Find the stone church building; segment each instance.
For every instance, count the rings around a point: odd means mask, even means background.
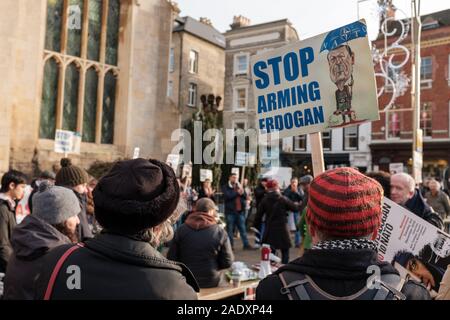
[[[179,111],[167,102],[168,68],[173,22],[179,11],[176,5],[166,0],[0,0],[0,7],[0,92],[0,174],[12,167],[30,173],[34,170],[49,170],[63,155],[53,152],[55,131],[59,129],[77,132],[82,136],[81,153],[70,155],[74,162],[86,167],[96,160],[110,161],[119,158],[132,157],[134,148],[139,147],[141,156],[164,160],[174,144],[170,140],[171,134],[178,126],[179,122],[172,119],[180,116]]]

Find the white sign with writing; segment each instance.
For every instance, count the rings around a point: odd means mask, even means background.
[[[379,120],[377,92],[372,58],[365,21],[361,20],[306,40],[290,44],[252,57],[251,66],[253,78],[254,98],[257,115],[257,127],[261,134],[277,133],[279,138],[283,138],[325,131],[331,128],[347,127],[369,121]]]

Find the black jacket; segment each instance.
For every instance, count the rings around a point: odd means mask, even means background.
[[[257,209],[259,205],[263,199],[266,193],[266,190],[262,184],[261,183],[255,188],[254,193],[256,205],[256,207]]]
[[[286,197],[277,192],[268,192],[259,206],[255,222],[255,226],[260,227],[262,216],[266,214],[266,221],[265,219],[266,226],[264,234],[262,238],[263,243],[269,244],[276,249],[287,249],[292,246],[290,237],[290,233],[288,225],[288,211],[299,211],[299,205],[297,205]]]
[[[207,196],[207,195],[204,189],[202,187],[199,191],[198,195],[198,199],[204,198],[208,198],[214,202],[215,202],[215,200],[214,196]]]
[[[362,289],[367,284],[367,280],[371,274],[367,273],[368,267],[375,265],[379,267],[382,275],[387,274],[399,274],[393,266],[385,262],[381,262],[377,260],[377,252],[370,250],[307,250],[303,257],[297,259],[282,267],[273,274],[267,277],[259,283],[256,292],[256,300],[288,300],[287,295],[283,295],[279,292],[283,286],[278,274],[284,271],[291,271],[309,275],[316,284],[324,291],[332,295],[342,297],[354,294]],[[426,288],[417,282],[409,281],[403,287],[402,291],[406,296],[408,300],[430,300],[430,296]]]
[[[217,225],[213,225],[200,230],[195,230],[184,223],[176,232],[167,255],[168,259],[180,262],[186,265],[192,272],[201,288],[217,287],[220,280],[220,275],[219,270],[230,268],[234,260],[234,256],[228,236],[224,229]]]
[[[49,224],[33,215],[29,215],[14,230],[11,241],[14,252],[9,262],[5,280],[5,286],[4,299],[13,300],[32,300],[34,297],[34,282],[37,277],[39,272],[42,267],[43,257],[52,249],[62,245],[71,243],[68,238]]]
[[[285,196],[292,201],[302,203],[304,199],[304,194],[303,190],[299,189],[296,192],[292,191],[291,187],[289,185],[288,189],[287,187],[283,193],[284,197]]]
[[[227,183],[222,189],[224,195],[225,209],[225,214],[237,214],[241,213],[245,210],[247,194],[245,192],[241,195],[237,192]],[[240,196],[241,207],[241,211],[238,212],[237,208],[236,207],[236,198]]]
[[[15,212],[7,200],[0,199],[0,273],[5,273],[7,268],[8,262],[13,251],[10,240],[14,229],[16,227],[16,223]]]
[[[120,299],[141,300],[197,300],[198,286],[192,274],[184,265],[167,260],[154,248],[147,242],[139,241],[132,238],[103,231],[93,239],[86,242],[85,247],[77,250],[69,256],[63,265],[57,277],[51,298],[58,300],[116,300]],[[59,259],[71,246],[62,246],[55,249],[46,256],[46,263],[36,285],[36,299],[42,299],[49,282],[50,276]],[[67,274],[68,267],[74,265],[80,268],[81,289],[69,290],[66,284],[72,274]]]
[[[444,226],[443,222],[440,216],[435,212],[433,210],[426,202],[422,196],[422,195],[418,189],[415,190],[415,195],[405,203],[405,207],[415,214],[431,224],[442,230]]]
[[[94,237],[94,236],[89,225],[89,223],[87,217],[87,195],[85,194],[81,194],[75,191],[73,191],[77,197],[80,203],[81,210],[79,214],[78,215],[80,222],[80,223],[77,228],[78,232],[78,237],[79,241],[84,241]]]

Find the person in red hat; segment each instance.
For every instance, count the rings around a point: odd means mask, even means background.
[[[266,216],[265,222],[266,226],[265,231],[262,237],[262,243],[270,245],[273,253],[275,254],[277,250],[281,251],[283,265],[289,263],[289,250],[292,246],[288,224],[288,211],[298,211],[299,209],[300,203],[295,203],[280,193],[279,183],[275,180],[269,180],[266,185],[267,189],[267,193],[258,208],[256,225],[260,225],[261,217]]]
[[[305,251],[303,256],[282,267],[259,283],[256,293],[256,300],[392,300],[396,299],[429,300],[430,296],[426,288],[417,282],[410,281],[403,283],[396,269],[389,263],[378,261],[376,238],[381,221],[383,190],[378,182],[351,168],[337,168],[318,175],[311,183],[307,211],[307,221],[312,239],[313,248]]]

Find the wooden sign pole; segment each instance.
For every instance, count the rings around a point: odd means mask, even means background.
[[[241,186],[243,186],[245,177],[245,172],[246,166],[242,166],[241,181]]]
[[[312,157],[313,173],[314,177],[316,177],[325,171],[324,164],[323,150],[322,143],[322,136],[321,132],[317,132],[319,133],[315,133],[309,134],[311,143],[311,153]]]

